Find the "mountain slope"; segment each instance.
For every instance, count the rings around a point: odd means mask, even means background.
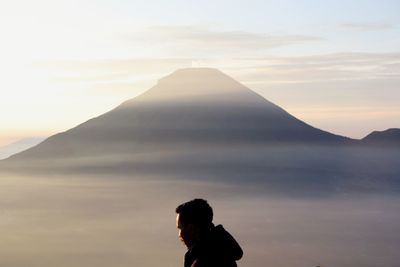
[[[224,145],[292,142],[309,144],[324,143],[344,143],[350,139],[328,133],[312,127],[290,115],[282,109],[216,69],[181,69],[162,79],[152,88],[143,94],[122,104],[110,112],[88,121],[70,130],[51,137],[37,146],[14,156],[10,160],[66,157],[93,156],[104,154],[121,154],[145,152],[155,149],[164,149],[200,145]]]

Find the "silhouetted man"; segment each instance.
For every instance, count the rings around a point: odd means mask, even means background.
[[[236,267],[236,261],[242,258],[243,252],[240,246],[230,234],[220,225],[216,226],[212,223],[213,217],[213,210],[206,200],[200,199],[195,199],[180,205],[176,208],[177,217],[176,220],[180,238],[188,248],[184,258],[184,267]]]

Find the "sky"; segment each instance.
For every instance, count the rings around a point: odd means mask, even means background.
[[[371,1],[367,0],[341,1],[295,0],[265,1],[216,1],[172,0],[166,1],[88,0],[82,1],[68,0],[8,1],[0,0],[0,31],[2,35],[0,45],[0,146],[25,138],[51,135],[73,127],[105,112],[149,89],[162,77],[180,68],[197,67],[210,67],[219,69],[302,120],[318,128],[354,138],[361,138],[373,131],[400,127],[400,1]]]

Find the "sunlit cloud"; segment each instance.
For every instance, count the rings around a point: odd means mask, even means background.
[[[58,71],[53,78],[60,81],[79,82],[77,81],[119,83],[136,77],[150,77],[158,80],[160,74],[164,74],[179,68],[192,67],[194,62],[197,67],[213,67],[237,74],[242,82],[273,83],[304,83],[357,80],[397,79],[400,75],[400,53],[337,53],[311,56],[293,57],[280,57],[274,56],[259,58],[241,58],[222,60],[207,58],[186,58],[152,59],[141,58],[135,59],[119,59],[84,61],[60,61],[51,63],[53,69]]]
[[[377,86],[381,89],[389,87],[393,89],[398,87],[400,72],[398,67],[400,60],[400,54],[396,53],[335,53],[310,56],[284,57],[273,56],[260,58],[242,58],[226,60],[218,60],[206,59],[199,61],[200,65],[211,66],[222,69],[238,80],[255,89],[267,86],[289,86],[293,88],[297,88],[299,93],[306,86],[317,86],[324,85],[318,91],[326,91],[330,90],[333,94],[335,88],[346,86],[351,89],[354,83],[372,83],[367,87],[372,89],[372,85]]]
[[[63,82],[77,82],[81,81],[90,82],[100,82],[104,81],[108,82],[113,81],[118,82],[126,80],[133,77],[141,77],[151,75],[151,74],[156,75],[161,72],[170,71],[180,68],[191,67],[192,59],[178,58],[153,59],[153,58],[129,58],[127,59],[113,59],[91,60],[63,60],[44,62],[37,64],[40,66],[52,72],[51,78],[56,81]]]
[[[129,41],[135,44],[140,43],[144,43],[162,50],[163,52],[182,56],[183,55],[216,57],[220,57],[225,55],[234,56],[242,56],[256,54],[274,48],[310,42],[321,41],[320,37],[314,36],[285,34],[283,35],[278,35],[241,31],[224,31],[212,30],[204,27],[186,26],[159,26],[157,27],[150,27],[145,30],[124,35],[120,38],[124,41]],[[230,54],[240,52],[240,54]]]

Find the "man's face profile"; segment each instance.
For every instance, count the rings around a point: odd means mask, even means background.
[[[198,231],[197,227],[193,224],[188,224],[181,222],[180,218],[180,214],[178,212],[176,220],[176,224],[178,229],[178,235],[180,239],[188,248],[192,247],[197,239],[198,235]]]

